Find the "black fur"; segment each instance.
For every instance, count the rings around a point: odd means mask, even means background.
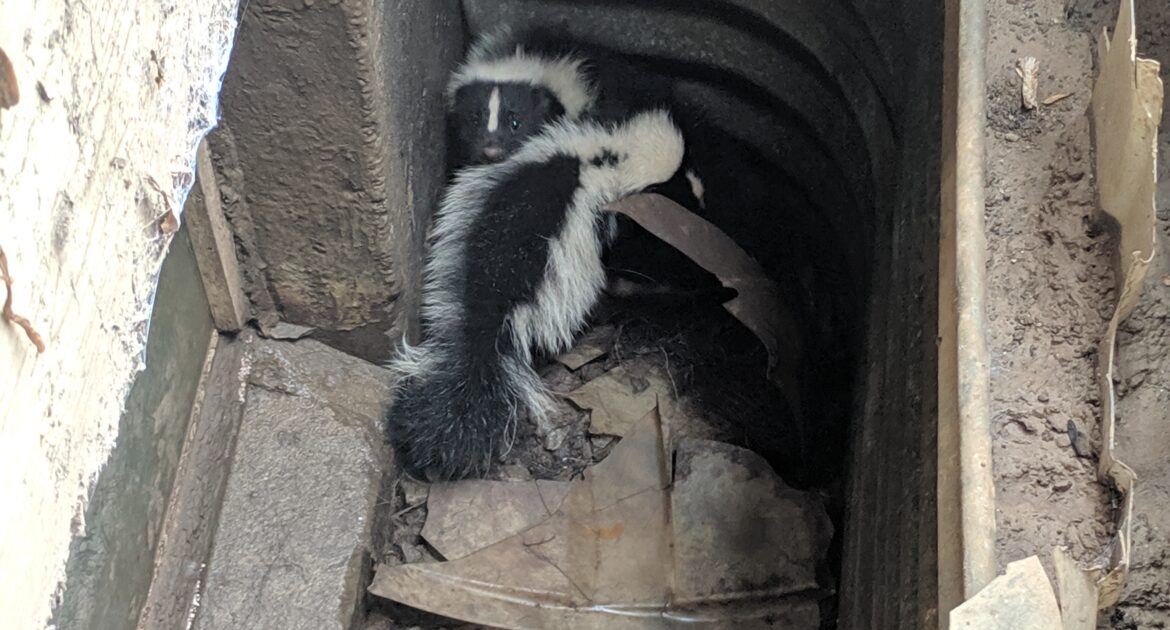
[[[605,121],[624,120],[635,112],[656,109],[669,111],[687,139],[683,164],[670,180],[647,190],[665,196],[693,212],[704,214],[704,204],[694,193],[685,173],[692,170],[701,180],[705,177],[694,151],[703,151],[703,140],[711,136],[703,109],[678,97],[675,82],[616,50],[573,39],[562,29],[533,28],[499,43],[501,54],[515,49],[518,44],[527,52],[550,58],[571,55],[585,60],[586,77],[594,84],[597,97],[586,116]],[[612,246],[606,253],[605,261],[614,279],[621,278],[644,289],[635,291],[647,296],[662,295],[664,287],[688,293],[716,291],[721,285],[716,277],[696,265],[687,257],[624,216],[617,216]],[[464,137],[462,129],[457,141],[461,147],[478,140]],[[486,110],[487,94],[482,98]]]
[[[450,127],[453,131],[458,164],[467,165],[500,162],[516,152],[526,139],[537,133],[546,125],[562,117],[566,110],[551,91],[544,87],[520,83],[473,83],[461,87],[456,92],[448,114]],[[493,90],[498,88],[500,97],[498,128],[494,132],[487,129],[490,114],[488,105]]]
[[[509,438],[507,434],[523,404],[522,395],[510,381],[511,373],[526,359],[515,345],[506,321],[517,305],[533,301],[549,261],[549,240],[559,234],[578,183],[580,164],[575,157],[559,156],[543,162],[524,164],[497,183],[471,227],[459,275],[462,286],[452,287],[463,308],[460,327],[429,329],[428,346],[441,348],[445,370],[433,378],[407,379],[402,385],[394,406],[388,415],[389,431],[404,467],[411,475],[451,479],[486,473],[494,455]]]

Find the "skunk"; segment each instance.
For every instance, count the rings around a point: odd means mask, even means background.
[[[449,123],[460,165],[494,163],[503,161],[518,150],[525,140],[540,132],[546,125],[563,119],[576,120],[593,109],[596,102],[596,91],[587,74],[585,59],[569,51],[529,52],[513,38],[509,29],[502,29],[482,38],[473,46],[464,62],[453,74],[447,85]]]
[[[461,165],[501,162],[517,151],[528,138],[540,132],[545,125],[564,119],[577,120],[584,116],[603,121],[620,121],[637,112],[666,108],[684,128],[695,108],[683,107],[674,96],[674,83],[644,69],[615,51],[574,41],[545,29],[534,29],[517,36],[506,26],[480,38],[448,82],[449,124]],[[685,167],[674,175],[686,183],[690,198],[682,205],[704,207],[702,180],[693,167]]]
[[[450,107],[449,128],[458,164],[481,164],[503,160],[519,149],[526,139],[557,120],[575,120],[584,116],[603,121],[622,121],[637,111],[668,110],[688,141],[682,166],[667,180],[647,191],[664,195],[696,213],[705,210],[704,184],[693,163],[691,136],[700,137],[704,118],[696,107],[685,105],[676,97],[674,82],[649,70],[618,51],[574,40],[551,29],[535,28],[516,35],[506,26],[479,39],[450,81],[448,91]],[[718,280],[626,217],[608,217],[609,228],[615,235],[615,246],[604,254],[610,273],[608,292],[615,297],[659,300],[679,290],[720,288]]]
[[[486,474],[494,455],[510,445],[521,410],[538,417],[550,410],[551,400],[532,365],[533,351],[554,354],[568,348],[598,301],[607,277],[600,257],[610,234],[603,206],[671,178],[678,171],[684,152],[683,136],[667,112],[653,109],[617,123],[586,121],[552,123],[504,162],[467,168],[457,173],[439,208],[426,269],[423,306],[424,341],[417,347],[408,346],[392,367],[401,377],[396,398],[387,414],[388,434],[407,473],[420,477],[450,479]]]

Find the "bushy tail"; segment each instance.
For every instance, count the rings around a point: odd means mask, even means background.
[[[539,377],[526,361],[493,347],[484,352],[460,352],[455,348],[433,344],[405,351],[403,360],[391,366],[402,376],[395,400],[386,417],[389,438],[406,472],[419,479],[448,480],[482,476],[487,473],[495,456],[510,449],[521,410],[539,414],[549,407],[550,399]]]

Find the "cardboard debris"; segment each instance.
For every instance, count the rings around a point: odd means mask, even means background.
[[[662,628],[682,623],[702,627],[819,627],[818,598],[824,595],[816,578],[831,532],[825,512],[817,499],[784,486],[759,456],[740,448],[703,440],[683,440],[672,463],[657,409],[651,409],[601,463],[587,470],[583,480],[573,482],[559,509],[546,520],[453,562],[379,566],[369,592],[407,605],[473,623],[506,628]],[[491,518],[501,505],[486,484],[523,485],[503,482],[458,483],[449,488],[466,496],[464,522]]]
[[[801,336],[796,317],[781,298],[778,286],[770,280],[760,264],[716,226],[663,196],[655,194],[637,194],[609,206],[608,210],[626,215],[652,234],[677,249],[701,267],[716,276],[724,286],[737,291],[737,296],[723,305],[763,343],[769,354],[769,375],[780,387],[798,423],[803,416],[803,408],[800,400],[798,376],[803,349],[800,343]]]
[[[1048,577],[1036,555],[1026,559],[1010,563],[1004,575],[999,576],[973,597],[950,612],[950,630],[1062,630],[1061,614]]]
[[[570,370],[575,371],[597,359],[603,357],[607,354],[615,332],[613,326],[606,325],[597,327],[587,332],[576,344],[571,350],[559,356],[556,360]]]
[[[1094,630],[1097,626],[1097,606],[1098,596],[1096,583],[1101,571],[1082,571],[1063,547],[1057,547],[1052,550],[1056,578],[1063,630]]]
[[[1116,398],[1113,383],[1117,330],[1136,304],[1155,252],[1155,212],[1157,129],[1162,111],[1163,91],[1157,62],[1137,58],[1133,0],[1122,0],[1114,36],[1110,40],[1107,30],[1103,31],[1099,54],[1100,74],[1093,89],[1092,108],[1098,190],[1102,209],[1117,221],[1120,228],[1118,283],[1120,290],[1117,305],[1099,349],[1098,381],[1103,400],[1102,437],[1098,474],[1116,489],[1120,497],[1115,539],[1111,542],[1104,574],[1099,581],[1099,608],[1109,608],[1119,600],[1129,568],[1135,472],[1114,456],[1116,425],[1115,406]]]
[[[427,503],[428,508],[427,519],[421,533],[422,537],[446,559],[451,560],[463,557],[519,533],[548,518],[558,510],[570,486],[569,482],[547,481],[527,481],[521,482],[469,480],[460,482],[432,485]]]
[[[597,435],[623,436],[638,421],[660,404],[665,404],[670,392],[670,385],[655,373],[648,373],[645,377],[645,386],[638,388],[634,386],[626,366],[620,365],[564,396],[582,410],[590,411],[590,433]]]
[[[697,601],[715,601],[723,596],[728,578],[744,581],[765,594],[762,585],[776,580],[813,590],[817,588],[815,573],[817,566],[823,563],[834,529],[820,502],[811,495],[786,487],[760,456],[735,446],[708,440],[682,439],[675,453],[675,473],[671,507],[674,527],[676,557],[707,560],[707,569],[686,571],[676,575],[675,588]]]

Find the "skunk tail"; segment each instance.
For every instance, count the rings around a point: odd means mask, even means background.
[[[510,449],[522,409],[539,416],[552,406],[552,401],[538,375],[525,359],[516,355],[510,343],[488,344],[477,350],[461,352],[455,344],[429,344],[421,347],[407,347],[399,360],[390,366],[401,376],[396,397],[386,417],[389,438],[405,471],[416,478],[435,481],[484,476],[488,472],[494,457]]]

